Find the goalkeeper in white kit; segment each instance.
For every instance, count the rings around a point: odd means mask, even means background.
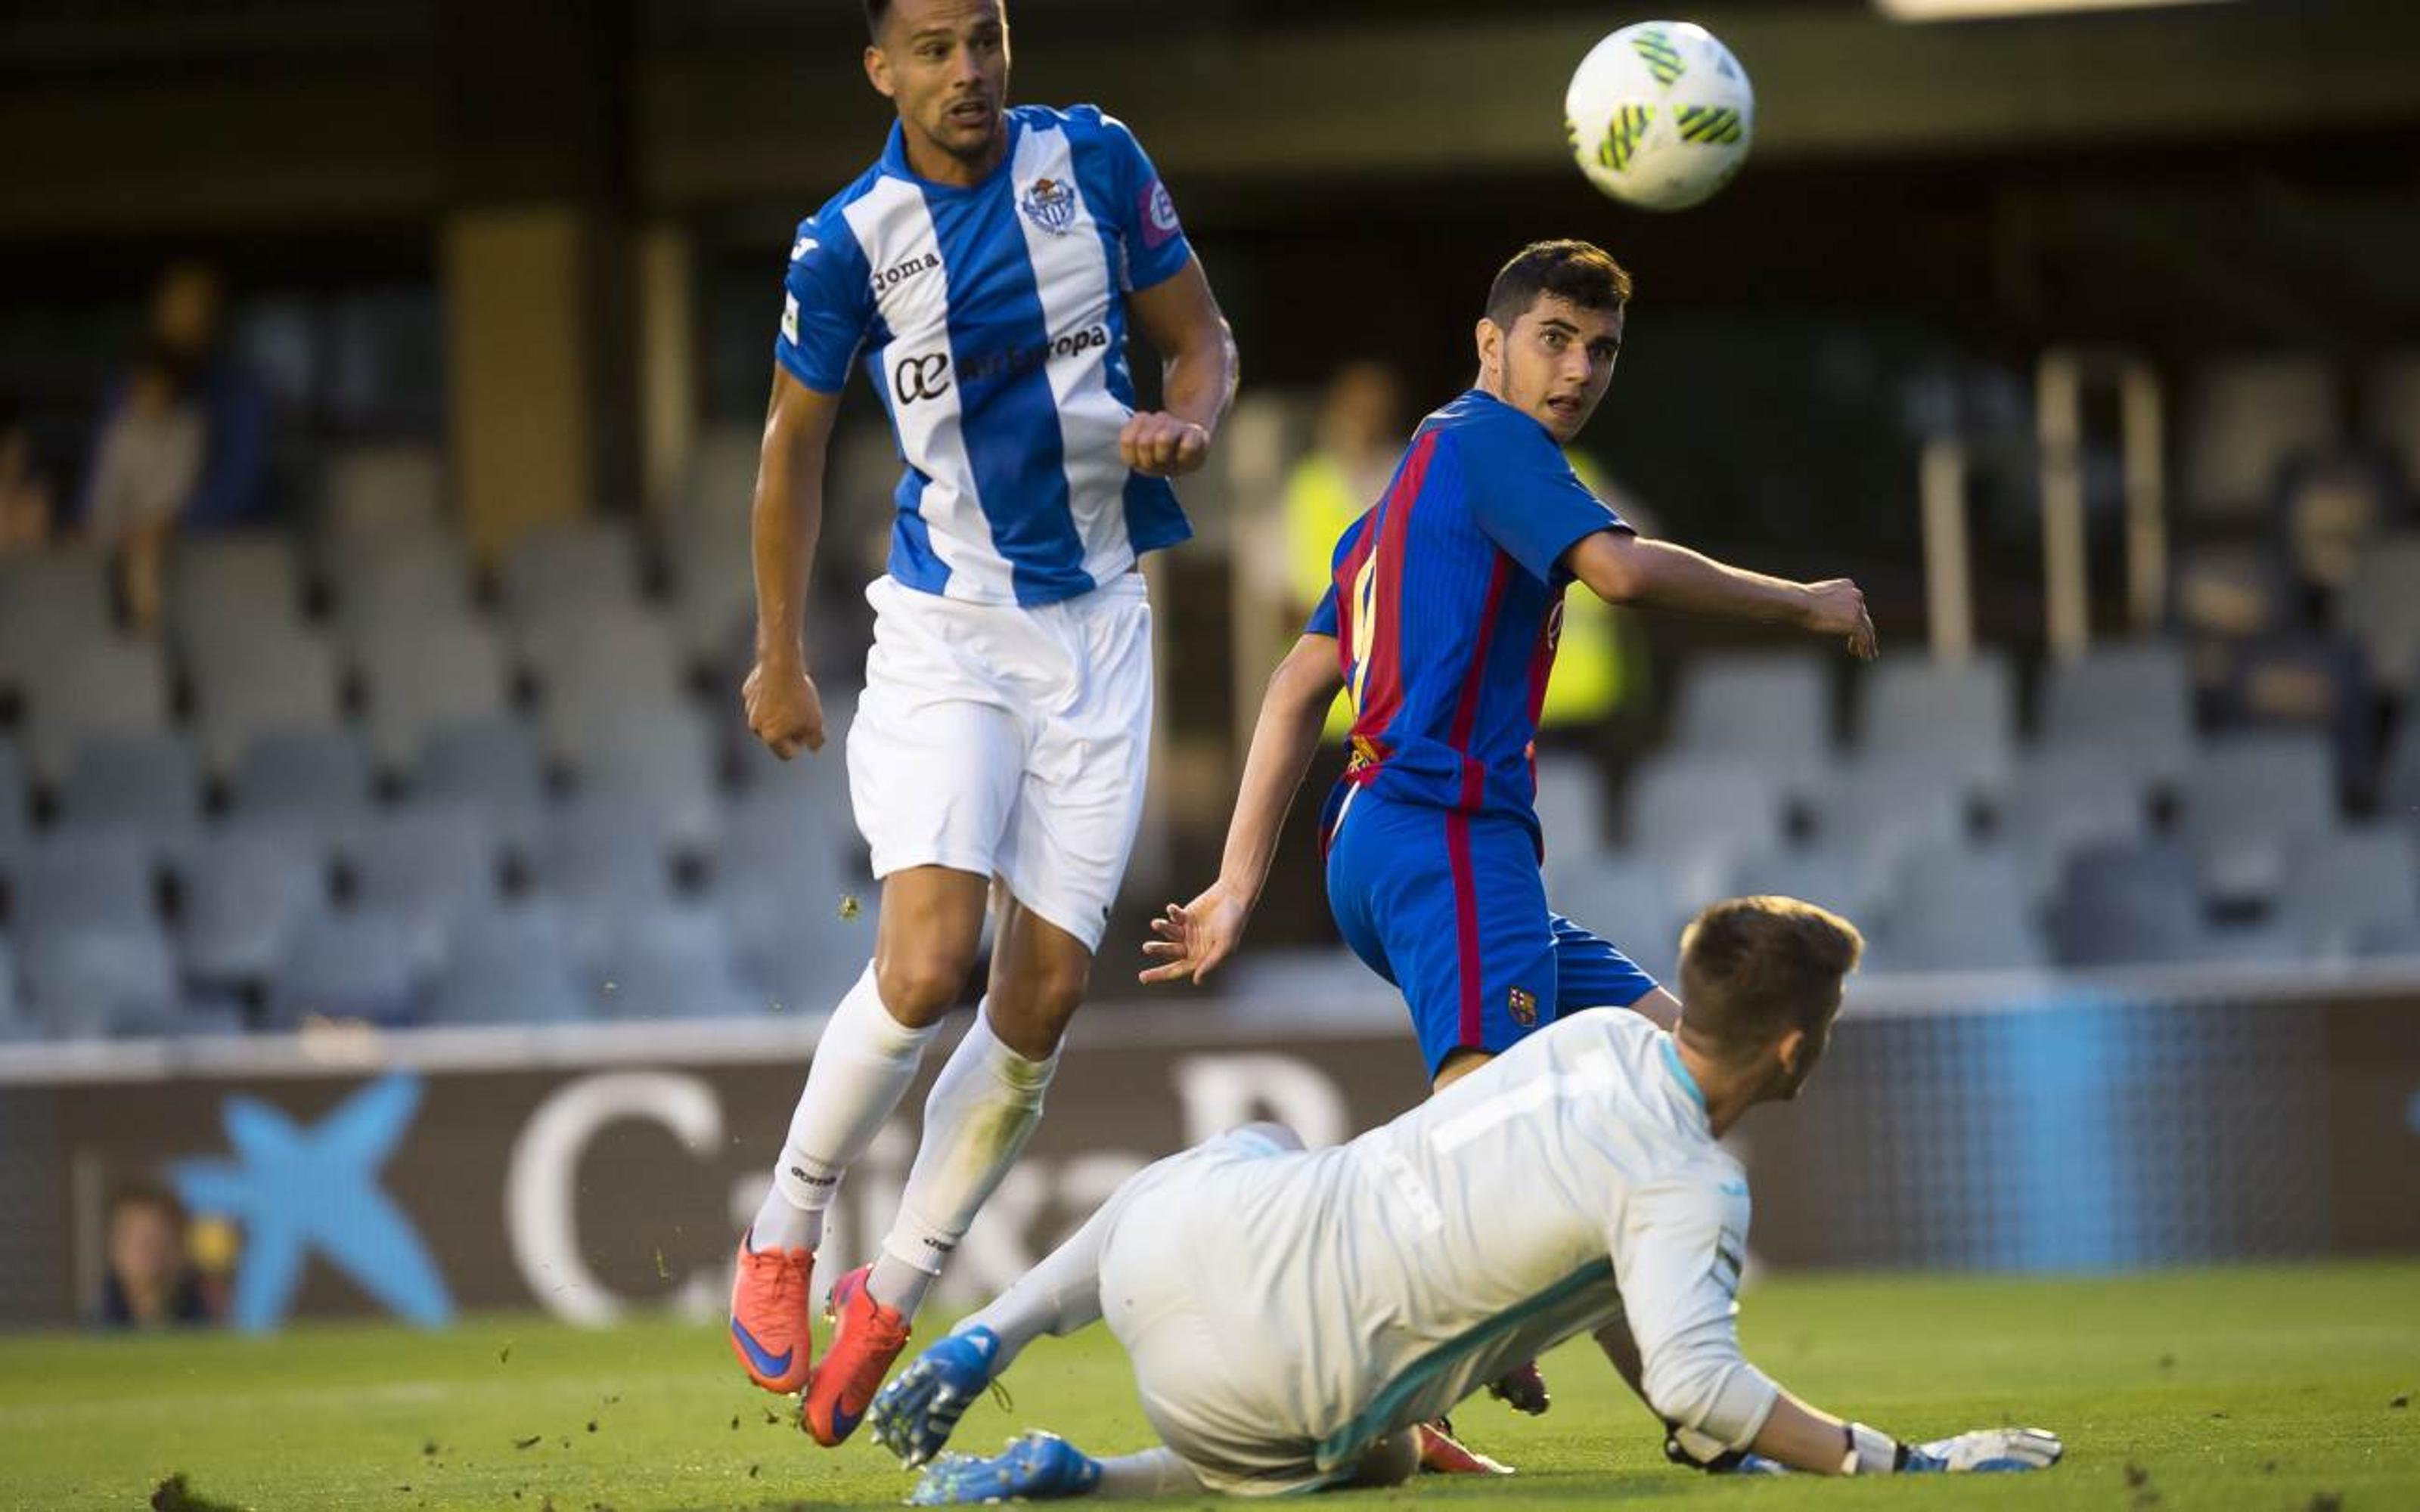
[[[2061,1443],[2042,1429],[1981,1429],[1918,1445],[1828,1414],[1789,1395],[1741,1355],[1734,1317],[1750,1206],[1742,1165],[1715,1142],[1754,1104],[1794,1097],[1820,1061],[1863,940],[1845,920],[1797,900],[1750,897],[1710,906],[1685,933],[1679,975],[1684,1011],[1671,1032],[1627,1010],[1596,1009],[1559,1019],[1398,1119],[1341,1147],[1310,1152],[1279,1125],[1249,1125],[1153,1165],[1128,1180],[1056,1252],[921,1357],[876,1399],[870,1418],[883,1444],[924,1472],[910,1501],[927,1504],[1077,1495],[1223,1492],[1253,1496],[1395,1483],[1413,1470],[1420,1427],[1515,1365],[1584,1331],[1594,1333],[1670,1433],[1668,1453],[1708,1469],[1838,1474],[2041,1469],[2058,1461]],[[935,1457],[965,1410],[1036,1336],[1065,1334],[1105,1320],[1130,1357],[1143,1408],[1164,1446],[1102,1460],[1048,1433],[1029,1434],[992,1458]]]

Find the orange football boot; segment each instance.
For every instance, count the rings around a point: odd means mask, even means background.
[[[801,1248],[758,1252],[752,1248],[752,1227],[742,1239],[736,1264],[730,1305],[728,1335],[732,1347],[751,1380],[764,1390],[785,1395],[802,1390],[812,1379],[813,1347],[811,1334],[813,1250]]]
[[[887,1372],[909,1338],[908,1321],[898,1311],[882,1306],[866,1289],[871,1265],[845,1273],[832,1288],[826,1316],[834,1330],[823,1363],[813,1374],[801,1402],[801,1425],[823,1447],[836,1446],[851,1435],[882,1384]]]

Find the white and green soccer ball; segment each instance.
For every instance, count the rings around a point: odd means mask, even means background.
[[[1608,35],[1587,54],[1573,76],[1564,102],[1567,132],[1577,165],[1601,191],[1624,203],[1659,212],[1683,209],[1704,202],[1730,181],[1745,162],[1753,134],[1754,95],[1746,72],[1724,45],[1703,27],[1689,23],[1660,21],[1633,24]]]

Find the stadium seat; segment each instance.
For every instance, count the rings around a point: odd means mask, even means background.
[[[204,760],[213,773],[230,774],[253,740],[273,731],[333,731],[342,722],[341,693],[342,677],[335,651],[328,641],[306,628],[291,625],[195,648],[193,664],[196,724]]]
[[[1812,846],[1787,848],[1746,857],[1733,867],[1725,891],[1731,895],[1775,894],[1801,899],[1838,913],[1854,923],[1881,917],[1894,893],[1895,856],[1885,848],[1862,844],[1823,843]]]
[[[2180,963],[2197,959],[2206,939],[2193,855],[2171,841],[2152,841],[2087,845],[2070,856],[2052,918],[2056,955],[2061,964],[2083,967],[2130,964]]]
[[[198,839],[203,809],[202,780],[193,753],[179,734],[164,732],[97,736],[83,743],[57,788],[60,824],[77,826],[122,826],[143,837],[154,857],[173,858],[187,855]]]
[[[1726,760],[1714,754],[1687,754],[1667,750],[1647,758],[1634,772],[1627,792],[1625,834],[1628,846],[1682,872],[1701,874],[1729,857],[1780,846],[1787,837],[1787,799],[1782,788],[1751,764]],[[1548,850],[1550,861],[1559,849],[1550,835]]]
[[[22,855],[31,842],[30,798],[23,760],[13,743],[0,737],[0,877],[6,877],[12,859]]]
[[[418,1002],[409,924],[399,919],[365,911],[316,914],[295,927],[272,981],[268,1002],[271,1026],[290,1029],[312,1018],[358,1019],[391,1025],[408,1023],[416,1016]]]
[[[169,722],[169,691],[164,661],[157,644],[131,640],[112,639],[61,643],[27,671],[28,747],[38,777],[49,782],[61,780],[80,746],[96,736],[165,732]]]
[[[1723,654],[1700,658],[1686,668],[1679,692],[1671,747],[1676,751],[1752,763],[1796,796],[1818,783],[1833,760],[1832,712],[1827,666],[1820,653],[1795,650]]]
[[[638,601],[641,583],[638,549],[629,527],[622,521],[594,518],[541,530],[523,540],[506,558],[500,578],[505,612],[517,623],[527,625],[566,614],[578,608],[631,609]]]
[[[2146,640],[2096,647],[2075,661],[2054,661],[2045,671],[2040,729],[2042,745],[2055,748],[2092,747],[2113,755],[2137,781],[2147,785],[2169,786],[2179,780],[2195,751],[2191,678],[2182,646],[2170,641]]]
[[[695,904],[642,909],[622,918],[596,960],[596,1008],[599,1016],[615,1020],[720,1018],[764,1012],[768,1004],[741,982],[735,971],[737,954],[718,915]]]
[[[22,1041],[43,1037],[43,1028],[21,998],[18,968],[15,950],[8,937],[0,935],[0,1044]]]
[[[2037,969],[2048,964],[2047,943],[2034,922],[2036,915],[2024,862],[2007,847],[1979,850],[1961,845],[1931,849],[1909,857],[1900,869],[1893,901],[1878,934],[1873,969],[1947,971]]]
[[[765,879],[788,887],[838,891],[847,874],[843,861],[860,848],[847,808],[834,805],[813,784],[789,779],[787,773],[738,792],[725,815],[724,836],[711,856],[719,875],[728,880]]]
[[[380,537],[426,530],[442,525],[444,517],[444,469],[442,455],[436,446],[409,442],[354,446],[334,454],[328,461],[323,481],[325,506],[323,524],[332,535],[341,537]]]
[[[565,761],[594,754],[595,745],[622,732],[634,710],[642,718],[682,709],[684,674],[680,656],[666,624],[636,605],[604,611],[592,606],[576,612],[542,618],[525,627],[520,638],[521,657],[540,686],[540,722],[550,754]]]
[[[38,668],[66,647],[107,640],[113,633],[107,558],[98,550],[63,547],[40,553],[0,560],[0,688],[22,687]]]
[[[2336,624],[2361,649],[2374,685],[2397,691],[2410,687],[2420,675],[2420,532],[2405,531],[2366,545],[2336,604]]]
[[[302,610],[302,576],[296,549],[289,537],[272,531],[246,531],[187,535],[176,543],[166,606],[167,622],[181,642],[189,647],[243,640],[289,629],[298,624]]]
[[[1677,954],[1680,931],[1696,907],[1712,899],[1690,897],[1677,890],[1674,877],[1652,858],[1599,853],[1556,870],[1550,882],[1549,907],[1584,928],[1604,936],[1658,980],[1668,980]]]
[[[92,929],[147,930],[152,927],[155,911],[154,877],[148,839],[133,826],[63,826],[40,838],[18,867],[12,895],[12,928],[27,947],[48,934]]]
[[[458,541],[442,532],[428,531],[366,540],[336,540],[329,543],[326,569],[335,590],[337,623],[344,641],[356,655],[380,637],[406,633],[413,627],[469,623],[473,617],[470,572]]]
[[[652,709],[633,704],[610,713],[610,719],[591,729],[584,744],[578,749],[576,769],[582,790],[647,806],[669,828],[672,838],[684,848],[698,849],[711,842],[719,830],[720,807],[716,793],[716,750],[703,718],[682,705]]]
[[[2044,902],[2056,889],[2067,857],[2081,847],[2097,842],[2132,842],[2148,833],[2150,810],[2145,789],[2121,752],[2108,746],[2043,746],[2026,753],[2016,769],[1998,810],[1997,833],[2020,859],[2031,899]]]
[[[669,906],[673,901],[672,840],[668,825],[659,812],[625,795],[584,791],[552,813],[537,856],[536,878],[541,890],[563,907],[576,955],[583,961],[595,961],[618,918],[648,908]]]
[[[2338,828],[2335,753],[2324,735],[2291,732],[2238,733],[2212,742],[2183,779],[2181,819],[2182,836],[2200,862],[2203,891],[2212,898],[2238,899],[2273,897],[2282,882],[2288,855],[2293,847],[2324,839]]]
[[[1954,767],[1890,750],[1835,768],[1813,798],[1817,839],[1826,846],[1873,855],[1885,865],[1911,850],[1959,843],[1967,834],[1970,788],[1966,777]]]
[[[2411,832],[2399,826],[2379,825],[2326,836],[2297,847],[2286,871],[2279,909],[2315,954],[2330,958],[2407,951],[2420,945],[2420,866]]]
[[[667,543],[672,579],[674,632],[681,653],[691,665],[710,667],[720,664],[734,647],[745,645],[754,604],[749,521],[745,510],[691,509],[675,519]]]
[[[232,779],[233,803],[240,813],[259,818],[287,817],[314,824],[330,832],[366,812],[374,797],[374,777],[367,750],[357,734],[349,729],[333,731],[278,731],[257,737],[244,751]]]
[[[2247,522],[2262,515],[2282,465],[2299,453],[2334,448],[2344,435],[2333,373],[2322,357],[2242,358],[2211,365],[2188,386],[2182,425],[2182,511],[2188,517]]]
[[[450,725],[499,717],[509,711],[510,680],[503,649],[492,629],[472,621],[442,621],[385,627],[372,634],[360,648],[371,746],[377,761],[390,771],[407,769],[433,731]]]
[[[1555,845],[1590,847],[1601,845],[1606,833],[1606,809],[1601,770],[1591,757],[1572,752],[1544,752],[1537,758],[1535,808],[1542,828]]]
[[[339,854],[353,884],[353,906],[394,919],[407,929],[415,974],[430,977],[442,963],[456,929],[464,918],[496,905],[499,890],[499,848],[496,837],[473,808],[422,803],[411,808],[382,812],[354,830],[339,846]]]
[[[1887,654],[1862,677],[1855,750],[1858,762],[1918,764],[1947,772],[1977,794],[1996,793],[2008,780],[2015,757],[2016,700],[2012,671],[2004,655],[1985,650],[1963,661],[1945,661],[1921,654]]]
[[[147,919],[127,923],[88,925],[30,936],[23,943],[21,971],[28,1005],[54,1038],[86,1038],[109,1035],[165,1035],[178,1031],[179,995],[173,959],[160,933]]]
[[[329,846],[308,827],[289,821],[232,818],[211,827],[179,871],[181,904],[176,936],[186,975],[198,983],[224,986],[264,985],[284,959],[295,928],[328,906]]]
[[[870,886],[851,879],[842,863],[844,838],[833,829],[834,817],[821,809],[799,784],[768,784],[741,795],[729,814],[723,840],[713,851],[716,903],[744,977],[767,1001],[785,1007],[817,1009],[838,1000],[873,952],[872,911],[844,918],[844,897],[870,894]],[[845,813],[839,829],[848,830]]]
[[[446,1025],[573,1023],[588,1015],[589,1004],[574,967],[567,930],[560,911],[542,901],[530,901],[479,913],[464,921],[429,1002],[428,1021]]]
[[[547,791],[544,764],[529,727],[509,717],[497,716],[445,725],[428,733],[414,772],[414,788],[421,801],[469,806],[510,849],[525,853],[535,845],[544,824]]]

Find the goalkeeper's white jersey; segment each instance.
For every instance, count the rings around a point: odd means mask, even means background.
[[[1428,1419],[1560,1340],[1625,1314],[1644,1357],[1648,1396],[1661,1412],[1729,1443],[1751,1439],[1771,1409],[1776,1388],[1741,1359],[1733,1319],[1750,1208],[1743,1168],[1713,1138],[1701,1095],[1667,1034],[1629,1010],[1599,1009],[1561,1019],[1405,1115],[1336,1149],[1223,1164],[1163,1194],[1224,1232],[1215,1241],[1217,1291],[1235,1301],[1234,1329],[1267,1335],[1257,1350],[1272,1375],[1263,1400],[1293,1420],[1271,1428],[1312,1442],[1321,1472],[1348,1468],[1378,1435]]]

